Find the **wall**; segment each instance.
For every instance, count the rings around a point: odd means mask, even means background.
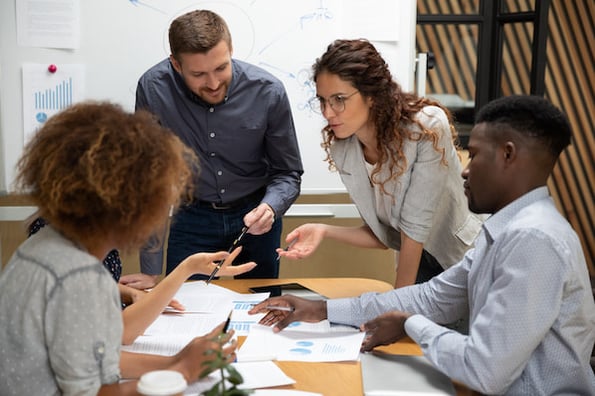
[[[133,110],[136,83],[141,74],[149,67],[169,55],[167,31],[171,21],[180,14],[199,8],[212,9],[225,18],[232,33],[235,57],[261,66],[282,80],[289,94],[305,169],[302,187],[302,193],[322,194],[346,191],[336,174],[328,172],[320,144],[323,119],[308,108],[307,101],[316,93],[309,77],[311,65],[331,41],[337,38],[368,38],[374,42],[405,89],[412,89],[414,64],[415,0],[377,0],[370,2],[359,0],[304,0],[296,1],[260,0],[197,1],[187,0],[168,0],[136,1],[114,0],[90,1],[72,0],[80,4],[80,47],[71,50],[17,46],[17,28],[15,20],[15,1],[0,1],[0,139],[3,143],[0,184],[0,190],[11,190],[15,164],[20,154],[24,139],[24,125],[42,125],[32,118],[39,110],[23,112],[24,102],[33,92],[22,92],[21,69],[23,63],[55,64],[60,72],[72,64],[83,64],[85,78],[71,83],[76,87],[84,87],[83,99],[109,99]],[[50,89],[57,85],[49,82],[50,74],[45,73]],[[19,0],[26,4],[34,4],[34,0]]]

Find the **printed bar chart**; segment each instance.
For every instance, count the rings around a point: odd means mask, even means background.
[[[49,64],[24,63],[22,67],[23,107],[23,124],[24,134],[23,144],[27,143],[37,130],[41,126],[53,115],[77,102],[83,101],[85,69],[83,64]]]
[[[73,85],[72,78],[69,78],[61,82],[60,84],[56,85],[54,89],[47,89],[34,92],[34,102],[36,110],[59,110],[69,106],[73,103]]]

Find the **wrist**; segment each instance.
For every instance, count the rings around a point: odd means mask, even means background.
[[[265,203],[267,207],[267,211],[268,209],[272,214],[272,218],[273,224],[276,219],[276,213],[275,211],[270,204],[266,203]]]
[[[316,315],[318,319],[323,320],[328,318],[327,308],[327,304],[326,300],[318,300],[317,303],[316,311]]]

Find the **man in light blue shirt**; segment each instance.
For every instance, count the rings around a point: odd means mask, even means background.
[[[494,100],[479,111],[469,143],[469,163],[462,175],[469,207],[473,212],[493,214],[485,223],[473,249],[468,252],[462,261],[426,283],[395,290],[382,294],[368,293],[356,298],[321,301],[305,301],[292,296],[270,299],[256,306],[251,312],[266,312],[266,305],[289,305],[296,309],[292,312],[270,310],[260,323],[273,325],[278,332],[294,320],[316,321],[328,318],[331,322],[358,326],[367,333],[361,351],[394,342],[407,335],[419,344],[427,358],[446,375],[482,393],[520,395],[595,394],[595,377],[589,363],[595,340],[595,306],[585,260],[577,235],[556,208],[547,191],[546,183],[560,153],[570,142],[570,127],[564,114],[544,99],[536,96],[510,96]],[[452,323],[463,318],[469,319],[469,333],[463,334],[440,324]]]

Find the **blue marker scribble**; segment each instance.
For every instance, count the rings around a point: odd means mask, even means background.
[[[143,6],[151,9],[158,12],[165,14],[167,14],[166,12],[158,8],[148,4],[145,2],[138,0],[128,0],[131,4],[138,7],[139,6]]]
[[[328,8],[324,6],[324,0],[320,0],[320,6],[312,13],[304,15],[300,17],[300,25],[303,29],[305,22],[316,20],[329,20],[333,18],[333,14],[329,10]]]

